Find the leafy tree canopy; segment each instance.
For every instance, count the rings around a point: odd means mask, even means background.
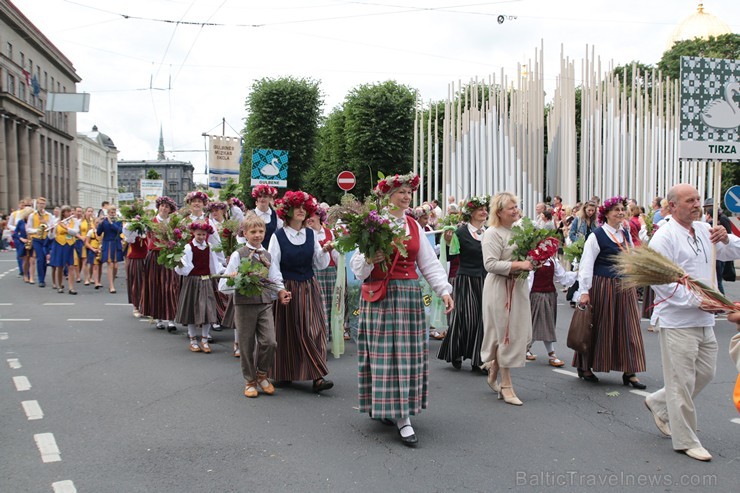
[[[694,56],[714,58],[736,59],[740,58],[740,34],[725,34],[716,37],[710,36],[708,39],[696,38],[689,40],[678,41],[668,50],[663,55],[657,66],[663,73],[663,77],[668,76],[673,80],[680,78],[680,56]]]
[[[146,175],[146,179],[155,180],[161,179],[162,177],[154,168],[148,170]]]

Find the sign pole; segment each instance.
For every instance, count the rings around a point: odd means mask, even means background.
[[[720,226],[718,223],[718,212],[720,204],[722,162],[717,159],[714,163],[713,209],[712,218],[712,226],[715,227]],[[718,289],[718,283],[716,263],[716,259],[717,255],[716,250],[716,244],[712,244],[712,278],[714,287]]]

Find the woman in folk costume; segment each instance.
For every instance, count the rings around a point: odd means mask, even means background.
[[[146,258],[148,251],[148,242],[146,233],[134,232],[127,229],[128,223],[124,223],[123,228],[123,233],[125,240],[129,245],[127,253],[126,273],[128,302],[132,304],[133,308],[133,316],[139,318],[141,315],[140,309],[141,305],[143,287],[146,283]]]
[[[489,227],[484,233],[481,243],[484,266],[487,272],[483,290],[483,298],[486,302],[483,311],[484,336],[481,348],[481,358],[484,368],[489,369],[488,384],[506,403],[521,406],[522,402],[513,390],[510,369],[525,366],[526,348],[531,339],[532,325],[528,286],[526,280],[518,280],[517,275],[524,271],[531,271],[535,268],[529,260],[515,261],[512,257],[516,245],[510,244],[512,227],[521,215],[516,196],[508,192],[497,193],[492,199],[490,207]],[[500,387],[497,379],[499,371],[502,377]]]
[[[326,323],[321,300],[321,295],[314,271],[328,267],[332,246],[330,242],[321,247],[314,231],[305,227],[306,218],[314,213],[317,205],[316,198],[302,191],[288,191],[277,203],[277,213],[286,225],[275,232],[268,247],[272,260],[269,277],[277,281],[277,289],[290,292],[291,301],[288,305],[276,304],[274,308],[277,349],[272,376],[276,381],[286,383],[296,380],[313,380],[313,391],[318,392],[333,388],[333,382],[325,378],[328,373],[326,358]]]
[[[107,276],[109,284],[109,293],[116,293],[114,282],[115,271],[117,268],[117,263],[123,261],[122,245],[121,244],[122,224],[117,215],[117,207],[111,204],[108,207],[106,216],[103,220],[97,227],[97,234],[102,236],[102,250],[101,263],[107,263]]]
[[[255,208],[253,212],[265,222],[266,226],[266,230],[265,237],[262,243],[265,248],[268,248],[273,234],[279,229],[283,227],[283,221],[278,215],[273,207],[271,207],[272,202],[277,198],[278,193],[277,189],[268,185],[258,185],[253,189],[251,194],[255,201]]]
[[[91,206],[85,209],[82,221],[80,223],[80,230],[79,237],[82,239],[83,245],[81,257],[81,264],[82,276],[85,286],[89,285],[92,278],[92,270],[91,266],[88,262],[88,253],[86,247],[88,235],[88,232],[96,227],[95,224],[94,210]]]
[[[337,276],[337,270],[336,266],[339,259],[339,254],[336,250],[332,250],[329,265],[324,269],[320,269],[315,271],[316,278],[319,284],[325,315],[327,334],[327,339],[330,335],[331,313]],[[320,206],[317,206],[315,213],[308,217],[306,224],[309,228],[313,229],[319,239],[319,243],[322,247],[328,243],[334,241],[334,236],[330,229],[325,226],[327,215],[327,210]]]
[[[482,363],[480,353],[483,337],[483,283],[486,276],[483,260],[481,243],[488,214],[490,195],[472,197],[462,206],[462,216],[463,224],[457,228],[456,233],[459,243],[459,266],[455,281],[454,299],[456,308],[451,317],[449,328],[438,353],[438,358],[452,363],[454,368],[460,369],[464,359],[471,359],[472,370],[480,372]]]
[[[385,299],[375,302],[360,301],[360,315],[357,341],[359,374],[359,411],[387,425],[396,424],[403,444],[413,447],[419,443],[409,417],[419,415],[427,406],[428,382],[428,344],[423,301],[416,270],[417,266],[436,294],[443,299],[448,314],[453,308],[452,287],[447,280],[447,274],[440,264],[430,243],[425,239],[423,230],[417,222],[404,214],[419,183],[419,177],[410,173],[405,175],[389,177],[380,181],[374,190],[377,195],[389,198],[390,203],[387,218],[404,228],[409,237],[405,242],[408,256],[404,258],[397,252],[388,260],[381,251],[373,258],[367,258],[359,252],[355,253],[350,262],[351,268],[359,280],[384,279],[387,273],[382,270],[382,263],[390,270]]]
[[[30,215],[33,213],[33,208],[28,205],[17,213],[15,227],[12,238],[16,249],[16,256],[21,267],[21,271],[23,274],[24,282],[29,283],[33,283],[33,277],[35,265],[32,263],[34,253],[32,247],[32,241],[26,231],[26,224]]]
[[[620,276],[616,273],[616,257],[622,252],[629,252],[633,247],[629,231],[624,229],[624,221],[628,201],[619,195],[605,201],[598,211],[600,225],[586,241],[578,275],[581,293],[579,303],[593,306],[592,342],[589,353],[575,353],[572,365],[576,367],[579,377],[589,382],[599,382],[593,372],[622,371],[623,385],[645,390],[646,385],[640,382],[634,373],[646,371],[646,360],[641,330],[636,288],[622,289]]]
[[[141,303],[139,308],[141,315],[147,316],[156,320],[156,328],[163,331],[166,327],[169,332],[176,332],[176,326],[173,322],[176,316],[180,290],[180,279],[173,269],[169,269],[157,262],[158,255],[161,249],[156,246],[154,235],[150,232],[148,240],[148,251],[145,263],[146,268],[145,279],[141,294]],[[156,198],[157,215],[153,219],[153,223],[169,223],[170,215],[177,211],[177,206],[172,198],[165,196]]]
[[[220,274],[224,269],[208,242],[208,236],[215,234],[213,227],[207,222],[192,222],[189,227],[193,238],[185,247],[181,265],[175,268],[175,272],[183,277],[180,292],[176,321],[188,327],[189,345],[190,351],[210,353],[211,349],[208,341],[211,324],[216,323],[218,319],[214,286],[211,276]],[[197,330],[199,326],[201,330],[201,344],[197,343]]]
[[[55,236],[52,246],[50,261],[50,265],[52,268],[52,276],[53,284],[57,286],[58,293],[64,293],[63,280],[65,267],[68,269],[68,280],[69,294],[76,295],[77,293],[74,289],[75,271],[74,267],[75,243],[76,238],[79,232],[79,226],[73,215],[73,211],[70,206],[64,205],[60,211],[60,220],[57,222]]]

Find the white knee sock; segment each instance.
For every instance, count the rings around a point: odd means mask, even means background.
[[[413,427],[412,429],[411,424],[410,418],[402,418],[398,419],[396,424],[400,431],[402,437],[406,438],[414,433]]]
[[[206,339],[209,337],[211,325],[206,323],[201,326],[201,332],[202,338]]]
[[[552,341],[548,342],[549,341],[543,341],[543,343],[545,347],[548,354],[552,352],[554,352],[554,344]]]
[[[188,324],[188,336],[192,338],[196,337],[197,335],[196,328],[197,328],[195,324]]]

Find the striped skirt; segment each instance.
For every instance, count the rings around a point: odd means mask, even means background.
[[[645,286],[643,294],[642,313],[642,318],[650,319],[652,316],[654,308],[653,306],[655,302],[655,296],[654,292],[650,286]]]
[[[480,355],[480,350],[483,338],[482,295],[484,278],[459,275],[455,277],[454,294],[455,309],[452,311],[448,330],[438,352],[438,358],[450,362],[457,360],[470,359],[473,366],[480,366],[482,363]]]
[[[233,301],[233,295],[229,294],[230,295],[224,295],[228,297],[228,300],[224,314],[222,318],[221,325],[225,327],[231,328],[235,328],[235,323],[234,319],[235,315],[235,309]]]
[[[181,277],[172,270],[157,264],[158,251],[152,250],[147,253],[146,263],[146,281],[142,287],[140,312],[144,315],[159,320],[174,320],[177,312],[180,289]]]
[[[640,316],[638,308],[636,288],[623,290],[619,279],[594,276],[592,287],[589,294],[593,308],[593,327],[591,352],[587,354],[574,353],[573,366],[585,370],[591,369],[596,372],[620,371],[628,374],[646,371],[646,361],[643,341],[640,328]]]
[[[556,325],[557,307],[557,292],[530,292],[530,303],[532,314],[532,341],[557,342],[555,329]]]
[[[316,380],[328,374],[328,368],[326,362],[326,333],[324,313],[317,281],[313,278],[307,281],[284,280],[285,289],[291,292],[292,298],[289,304],[284,305],[276,301],[274,305],[277,348],[272,376],[275,380],[284,381]]]
[[[203,279],[199,276],[182,276],[182,284],[180,290],[179,302],[175,319],[176,322],[184,325],[194,324],[199,325],[208,323],[212,324],[218,322],[218,316],[216,304],[216,298],[213,286],[212,279],[208,278]]]
[[[359,386],[359,411],[376,418],[404,418],[418,414],[427,407],[428,387],[428,342],[426,336],[426,320],[419,281],[414,280],[391,280],[388,284],[386,297],[381,302],[369,303],[361,298],[357,345]]]
[[[332,306],[337,273],[336,266],[330,266],[325,269],[315,271],[316,277],[319,287],[326,319],[327,333],[328,335],[330,328]]]
[[[126,264],[127,291],[128,295],[128,302],[132,304],[135,309],[139,309],[141,305],[141,300],[142,290],[145,283],[146,268],[144,259],[134,258],[136,259],[129,258]]]

